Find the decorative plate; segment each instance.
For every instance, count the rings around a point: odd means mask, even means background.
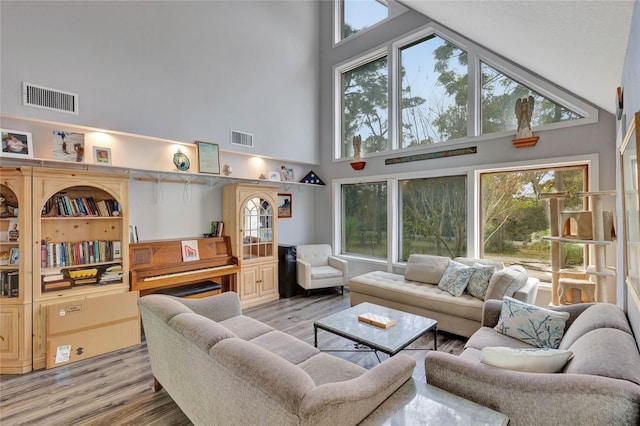
[[[189,169],[190,165],[190,161],[188,157],[183,153],[178,151],[173,156],[173,162],[177,169],[181,171],[185,171]]]

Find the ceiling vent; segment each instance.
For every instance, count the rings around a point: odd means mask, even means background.
[[[78,95],[73,93],[65,92],[58,90],[35,85],[27,82],[23,82],[23,105],[28,106],[52,110],[71,114],[78,115]]]
[[[251,134],[241,132],[233,130],[231,130],[231,144],[245,147],[254,148],[253,139],[253,135]]]

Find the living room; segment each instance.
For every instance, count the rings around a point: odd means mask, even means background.
[[[211,221],[222,220],[222,186],[234,178],[259,181],[283,166],[293,171],[294,183],[271,181],[283,193],[291,193],[292,216],[279,220],[279,244],[330,243],[338,254],[344,253],[340,205],[343,185],[459,175],[467,176],[467,216],[477,215],[476,177],[484,172],[521,167],[588,164],[589,190],[619,190],[618,151],[627,126],[615,117],[615,87],[624,87],[624,112],[628,120],[640,107],[639,88],[638,5],[626,7],[631,30],[622,70],[604,103],[548,77],[543,70],[557,66],[552,62],[534,70],[519,66],[514,58],[500,56],[490,44],[477,42],[461,27],[431,19],[419,12],[391,2],[394,16],[351,39],[334,44],[334,2],[2,2],[2,128],[32,133],[34,157],[24,164],[76,168],[77,164],[53,162],[53,130],[84,133],[87,147],[110,147],[111,166],[95,165],[87,148],[86,168],[119,173],[129,169],[129,223],[137,227],[140,240],[193,237],[208,232]],[[376,153],[363,151],[366,167],[358,172],[350,167],[350,139],[342,142],[335,105],[337,73],[345,66],[386,49],[428,27],[478,53],[486,61],[540,86],[564,101],[569,100],[591,117],[580,124],[532,129],[539,142],[533,148],[513,148],[515,130],[489,135],[474,136],[447,144]],[[21,83],[26,82],[78,94],[78,115],[23,106]],[[378,269],[401,271],[405,268],[397,244],[390,242],[387,257],[348,256],[351,277]],[[640,300],[624,283],[624,273],[618,273],[606,296],[626,311],[636,335],[640,332]],[[198,174],[195,141],[209,142],[220,145],[220,177]],[[412,154],[433,154],[447,149],[477,147],[473,154],[386,164],[388,160]],[[466,256],[480,255],[479,226],[467,221]],[[618,271],[624,271],[625,246],[619,237],[607,261]],[[172,160],[178,145],[192,162],[190,171],[178,172]],[[234,146],[230,140],[231,130],[253,135],[253,147]],[[297,182],[313,169],[326,185],[302,185]],[[622,222],[620,194],[606,208],[618,211],[618,223]],[[541,286],[539,306],[550,301],[550,286]]]

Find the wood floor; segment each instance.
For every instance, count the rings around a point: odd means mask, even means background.
[[[48,370],[42,370],[18,376],[0,376],[0,425],[162,425],[192,425],[164,390],[154,394],[152,387],[152,375],[144,339],[141,345]],[[313,322],[322,317],[349,307],[349,294],[346,288],[343,296],[330,290],[313,294],[309,297],[295,296],[243,311],[243,313],[303,340],[313,345]],[[433,337],[431,332],[409,346],[417,350],[403,351],[418,361],[413,376],[416,380],[424,381],[424,358],[426,351],[417,348],[433,348]],[[438,332],[438,350],[458,354],[463,350],[464,338]],[[319,346],[324,349],[353,349],[352,342],[319,330],[318,334]],[[336,352],[332,354],[349,360],[368,369],[378,363],[374,353],[368,352]],[[388,356],[379,354],[383,362]]]

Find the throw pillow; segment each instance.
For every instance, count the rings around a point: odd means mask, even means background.
[[[569,360],[573,355],[572,351],[545,348],[539,349],[521,349],[505,347],[484,347],[481,352],[481,362],[490,365],[501,368],[517,371],[539,373],[556,373],[561,371]]]
[[[520,340],[537,347],[557,349],[563,336],[566,322],[570,316],[568,312],[558,312],[528,304],[509,297],[505,297],[502,303],[500,316],[498,323],[495,327],[495,330],[501,333]]]
[[[472,266],[476,268],[476,270],[471,276],[468,284],[466,290],[469,294],[477,298],[484,300],[486,295],[490,280],[496,269],[494,266],[483,266],[477,263]]]
[[[475,272],[476,268],[467,266],[451,260],[449,264],[444,272],[438,284],[438,288],[447,292],[457,297],[462,295],[467,285],[472,274]]]

